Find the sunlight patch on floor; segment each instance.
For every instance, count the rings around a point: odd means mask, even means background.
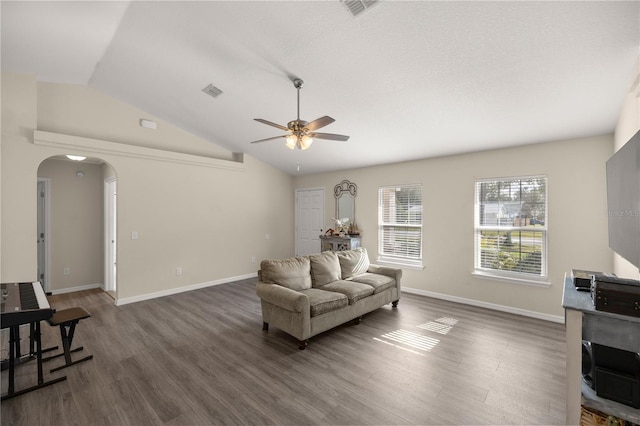
[[[373,340],[392,346],[421,356],[424,356],[424,354],[410,349],[404,347],[378,338],[375,338],[374,336]]]
[[[447,325],[431,321],[428,322],[423,324],[421,324],[416,327],[423,329],[445,335],[449,333],[449,332],[452,328],[452,326]]]
[[[445,335],[449,333],[453,327],[453,326],[457,324],[458,320],[454,318],[448,317],[441,317],[433,321],[429,321],[423,324],[417,326],[417,327],[430,331]]]
[[[424,351],[429,351],[435,347],[439,342],[440,340],[425,336],[406,330],[400,329],[380,336],[385,339],[397,342],[404,345]]]
[[[416,352],[400,345],[404,345],[427,352],[431,351],[441,340],[419,334],[404,329],[400,329],[380,336],[383,339],[377,338],[373,340],[415,353],[422,355],[422,353]],[[447,335],[459,321],[457,319],[449,317],[441,317],[434,320],[415,326],[421,329],[437,333],[443,335]],[[391,343],[389,340],[400,344]]]
[[[458,320],[454,318],[448,317],[442,317],[435,320],[435,321],[440,323],[447,324],[452,326],[457,324],[458,322]]]

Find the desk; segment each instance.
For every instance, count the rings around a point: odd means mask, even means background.
[[[640,317],[636,317],[595,310],[589,292],[577,291],[571,279],[569,274],[565,274],[562,304],[565,310],[566,346],[566,424],[580,424],[580,413],[581,405],[595,409],[633,423],[640,423],[640,411],[632,407],[599,397],[582,381],[582,340],[587,340],[599,344],[634,352],[640,352]]]

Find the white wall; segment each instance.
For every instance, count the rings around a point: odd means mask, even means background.
[[[38,83],[30,76],[2,73],[2,155],[1,162],[2,266],[0,278],[3,282],[21,280],[36,280],[36,175],[39,164],[48,157],[69,153],[63,147],[34,145],[33,129],[90,138],[96,149],[105,149],[99,156],[92,152],[84,154],[102,159],[110,164],[118,178],[118,300],[129,301],[208,283],[255,275],[261,258],[291,256],[293,252],[294,192],[290,176],[248,156],[244,156],[244,166],[238,169],[197,166],[109,153],[107,141],[113,141],[163,149],[169,146],[184,146],[188,153],[218,158],[233,158],[233,154],[208,141],[197,138],[158,120],[158,129],[154,132],[138,127],[139,118],[156,119],[87,87]],[[138,232],[139,239],[131,240],[132,231]],[[176,276],[177,266],[182,266],[183,274]],[[272,236],[269,240],[264,239],[267,232]],[[255,255],[257,263],[250,262]]]
[[[615,131],[615,152],[619,149],[636,133],[640,130],[640,54],[635,65],[629,85],[629,90],[626,95],[623,103],[621,113]],[[617,254],[613,253],[614,263],[613,270],[618,276],[630,278],[640,279],[640,270],[632,264]]]
[[[444,297],[478,302],[486,306],[507,307],[514,312],[521,310],[558,320],[563,314],[561,303],[564,274],[574,268],[611,271],[612,263],[607,237],[605,162],[613,152],[613,136],[604,136],[531,145],[527,146],[358,169],[348,171],[297,177],[293,181],[296,188],[325,187],[327,196],[325,218],[334,217],[333,187],[345,178],[357,183],[356,219],[362,234],[362,242],[375,262],[377,251],[377,191],[379,186],[417,182],[423,185],[423,255],[424,271],[404,269],[403,286],[422,293],[436,293]],[[474,179],[479,178],[532,175],[548,175],[548,250],[550,287],[546,288],[476,278],[472,276],[474,257]]]

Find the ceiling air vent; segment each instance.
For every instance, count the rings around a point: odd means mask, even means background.
[[[353,16],[356,17],[360,15],[367,10],[379,3],[379,0],[341,0],[342,2]]]
[[[215,98],[216,97],[217,97],[223,93],[222,90],[221,90],[213,85],[214,84],[210,84],[204,88],[203,91],[204,92]]]

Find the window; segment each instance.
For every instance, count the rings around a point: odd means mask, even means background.
[[[476,273],[533,281],[545,281],[547,276],[547,181],[546,177],[519,177],[476,181],[475,226],[475,269]]]
[[[378,261],[409,266],[422,267],[422,185],[402,185],[401,186],[385,187],[379,188],[378,201],[378,226],[379,230],[378,241]]]

